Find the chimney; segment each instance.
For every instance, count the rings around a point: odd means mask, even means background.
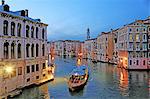
[[[29,10],[25,9],[25,16],[29,17],[28,16],[28,11]]]
[[[6,4],[5,3],[5,2],[6,1],[2,0],[2,5]]]

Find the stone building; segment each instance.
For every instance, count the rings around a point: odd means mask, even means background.
[[[4,0],[2,4],[0,7],[0,43],[1,47],[0,54],[0,96],[7,96],[11,92],[33,84],[37,84],[37,85],[46,81],[52,79],[49,71],[50,71],[49,67],[47,65],[47,48],[46,50],[47,44],[47,28],[48,24],[42,23],[40,19],[34,19],[29,17],[28,14],[28,10],[10,11],[10,9],[9,5],[5,4],[4,5]]]
[[[123,68],[132,69],[148,69],[147,64],[148,57],[147,56],[147,51],[148,51],[147,47],[148,39],[147,40],[148,36],[147,27],[144,23],[143,20],[138,20],[132,23],[122,27],[117,30],[118,34],[118,51],[119,61],[119,65],[125,67]]]
[[[90,59],[94,61],[97,61],[97,39],[95,38],[93,39],[89,39],[84,41],[84,43],[83,47],[84,45],[83,50],[83,58]]]
[[[107,62],[113,62],[113,56],[114,48],[114,44],[113,39],[114,41],[113,37],[114,37],[112,33],[113,32],[106,32],[108,33],[102,32],[97,38],[97,57],[98,61]]]

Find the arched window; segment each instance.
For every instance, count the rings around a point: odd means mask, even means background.
[[[26,57],[29,57],[29,50],[30,44],[26,44]]]
[[[15,46],[14,41],[11,45],[11,58],[14,59],[15,57]]]
[[[30,28],[27,24],[26,29],[26,37],[29,37],[29,28]]]
[[[36,44],[36,57],[38,57],[39,51],[39,46],[40,45]]]
[[[11,35],[14,36],[15,36],[15,23],[13,22],[11,22]]]
[[[8,59],[9,57],[9,43],[7,42],[5,43],[4,44],[4,59]]]
[[[34,38],[34,27],[32,25],[31,30],[31,38]]]
[[[17,36],[20,37],[21,37],[21,25],[22,24],[18,23],[17,30]]]
[[[146,35],[144,33],[143,38],[143,40],[146,40]]]
[[[34,57],[34,44],[32,44],[31,49],[31,56]]]
[[[36,27],[36,38],[38,38],[38,27]]]
[[[4,35],[8,35],[8,21],[5,20],[3,23],[3,33]]]
[[[45,47],[43,43],[42,48],[42,56],[46,55],[45,54]]]
[[[18,53],[18,58],[21,58],[21,44],[19,42],[17,51]]]
[[[42,39],[44,39],[45,30],[43,28],[42,31]]]

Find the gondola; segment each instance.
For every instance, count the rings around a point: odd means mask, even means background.
[[[88,80],[89,74],[88,67],[86,66],[79,66],[72,71],[68,81],[68,86],[70,91],[77,91],[83,89],[86,84]]]

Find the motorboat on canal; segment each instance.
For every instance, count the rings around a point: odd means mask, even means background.
[[[86,84],[88,80],[89,74],[88,67],[86,66],[77,66],[71,73],[71,74],[68,81],[68,86],[70,91],[77,91],[81,89],[83,89]]]

